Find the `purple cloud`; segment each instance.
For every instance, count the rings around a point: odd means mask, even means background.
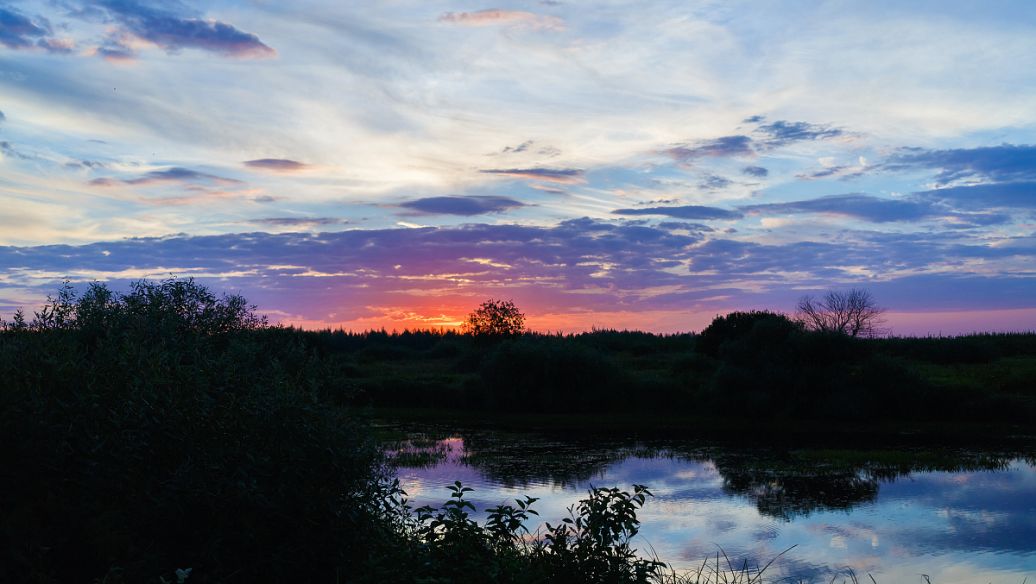
[[[520,178],[534,179],[566,184],[574,184],[584,182],[584,171],[580,169],[561,169],[539,168],[515,168],[511,169],[488,169],[480,170],[481,173],[502,175]]]
[[[511,209],[525,206],[525,204],[509,198],[496,196],[442,196],[418,199],[401,203],[400,207],[423,214],[444,214],[466,216],[471,216],[489,213],[498,213]]]
[[[860,193],[827,196],[811,199],[779,203],[742,206],[741,210],[748,214],[779,215],[808,214],[813,213],[837,215],[874,223],[881,223],[943,219],[948,222],[947,227],[962,228],[1003,224],[1011,220],[1010,216],[1000,213],[962,211],[962,205],[954,205],[938,199],[937,195],[940,191],[916,194],[906,199],[888,199]],[[935,193],[935,196],[921,196]]]
[[[698,187],[704,190],[721,190],[728,187],[733,184],[731,180],[721,176],[712,174],[706,174],[699,183]]]
[[[559,18],[552,16],[540,15],[525,11],[504,10],[496,9],[487,9],[473,12],[447,12],[441,15],[438,20],[447,23],[470,26],[509,25],[516,25],[540,29],[559,30],[564,30],[564,21]]]
[[[692,145],[682,144],[663,151],[677,161],[684,162],[705,157],[733,157],[750,155],[754,153],[751,147],[752,138],[742,135],[733,135],[696,143]]]
[[[12,50],[42,49],[52,53],[71,53],[71,44],[51,37],[52,31],[49,22],[41,16],[34,20],[9,7],[0,6],[0,44]]]
[[[277,172],[292,172],[306,169],[308,165],[304,163],[288,159],[277,159],[267,158],[245,161],[244,164],[249,167],[269,170]]]
[[[853,193],[849,194],[828,196],[812,199],[781,203],[755,205],[740,207],[746,213],[774,214],[823,213],[840,215],[878,223],[901,221],[914,221],[945,214],[949,211],[919,201],[883,199],[869,195]]]
[[[169,11],[144,5],[130,0],[105,0],[97,4],[105,9],[109,17],[123,27],[121,32],[152,43],[171,53],[187,48],[204,50],[231,57],[265,57],[274,55],[275,51],[264,43],[254,34],[242,31],[229,24],[218,21],[181,16]],[[132,56],[132,52],[120,38],[114,38],[109,46],[100,48],[99,53],[106,57],[121,56]]]
[[[96,186],[112,186],[120,183],[140,186],[168,182],[190,183],[195,182],[210,182],[222,184],[239,184],[241,181],[181,167],[172,167],[167,169],[152,171],[135,178],[119,180],[106,177],[94,179],[89,183]]]
[[[814,124],[803,122],[775,121],[775,122],[759,126],[756,130],[768,136],[767,145],[772,146],[780,146],[799,141],[810,141],[837,137],[844,134],[843,130],[825,125]]]
[[[652,207],[642,208],[618,209],[611,212],[616,215],[633,216],[665,216],[683,219],[699,220],[722,219],[737,219],[741,217],[741,213],[720,208],[693,205],[685,206]]]
[[[942,188],[915,193],[917,197],[927,200],[940,201],[963,209],[982,210],[998,208],[1036,209],[1036,181],[1022,182],[996,183]]]
[[[762,178],[768,176],[769,172],[767,168],[756,166],[747,166],[742,169],[742,174],[753,177],[758,178]]]
[[[935,179],[941,184],[945,184],[964,179],[976,179],[986,181],[1006,182],[1021,181],[1036,181],[1036,145],[1016,145],[1004,144],[999,146],[967,149],[929,150],[916,148],[904,149],[889,158],[881,167],[890,170],[930,169],[939,171]]]

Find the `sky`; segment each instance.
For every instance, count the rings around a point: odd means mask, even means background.
[[[485,298],[514,299],[534,330],[575,332],[596,327],[674,332],[700,329],[718,314],[755,308],[791,312],[801,296],[854,287],[867,289],[883,308],[893,334],[955,334],[976,331],[1036,330],[1036,2],[961,2],[517,1],[253,2],[0,0],[0,316],[37,306],[65,280],[81,287],[98,280],[120,290],[133,280],[193,277],[215,290],[243,294],[276,323],[349,329],[454,327]]]

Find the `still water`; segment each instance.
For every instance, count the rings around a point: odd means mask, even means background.
[[[389,453],[398,457],[398,475],[414,506],[437,505],[448,498],[447,486],[458,480],[475,489],[468,497],[479,511],[527,495],[540,499],[533,506],[544,520],[556,523],[590,486],[629,488],[634,483],[647,485],[654,495],[639,515],[643,525],[635,546],[646,555],[654,554],[678,569],[695,569],[722,549],[732,564],[763,564],[792,547],[766,570],[765,581],[821,582],[873,576],[879,584],[930,581],[937,584],[984,582],[1012,584],[1036,581],[1036,459],[1022,451],[989,452],[925,448],[846,449],[725,447],[669,440],[635,441],[613,437],[584,439],[550,437],[540,434],[408,427],[407,439],[392,443]]]

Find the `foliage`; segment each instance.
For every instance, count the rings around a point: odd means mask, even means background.
[[[698,352],[713,357],[719,357],[721,349],[725,343],[733,342],[748,336],[758,323],[771,323],[765,326],[771,329],[788,333],[797,330],[801,327],[782,314],[766,311],[749,311],[747,312],[732,312],[724,316],[718,316],[699,334],[695,348]]]
[[[885,333],[881,326],[883,322],[882,315],[886,310],[878,307],[872,295],[865,290],[854,288],[846,291],[828,291],[820,300],[808,295],[801,298],[798,304],[799,317],[808,329],[819,332],[844,334],[854,337],[875,337]]]
[[[499,505],[489,509],[484,523],[480,524],[470,516],[477,510],[464,496],[472,490],[458,481],[449,487],[451,497],[439,508],[427,506],[411,511],[402,490],[395,484],[392,502],[402,522],[399,528],[413,540],[412,555],[403,569],[409,581],[456,582],[546,583],[550,582],[631,584],[663,581],[666,565],[662,562],[642,559],[631,545],[631,540],[639,531],[637,512],[652,494],[643,485],[634,485],[633,493],[615,488],[591,488],[588,496],[569,508],[569,516],[556,525],[547,524],[543,535],[530,533],[527,524],[537,513],[532,507],[536,499],[528,496],[515,500],[515,505]]]
[[[524,332],[525,316],[511,300],[503,300],[489,299],[480,304],[467,318],[465,325],[466,330],[471,334],[477,336],[514,336]]]
[[[297,331],[265,327],[243,300],[216,297],[192,282],[139,283],[120,296],[97,284],[78,297],[67,286],[24,327],[15,326],[0,335],[0,493],[0,581],[35,582],[91,581],[140,582],[176,581],[175,570],[193,569],[189,581],[329,580],[356,562],[361,543],[385,529],[369,502],[377,499],[382,472],[379,450],[347,410],[334,406],[335,368],[317,359]]]

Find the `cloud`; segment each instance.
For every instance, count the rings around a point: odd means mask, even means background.
[[[248,222],[253,224],[276,227],[317,226],[344,224],[348,223],[348,220],[339,218],[327,217],[269,217],[249,220]]]
[[[526,151],[534,144],[534,140],[527,140],[515,146],[506,146],[501,152],[501,154],[512,154],[521,153]]]
[[[722,219],[736,219],[742,217],[740,213],[720,208],[693,205],[685,206],[655,207],[628,209],[619,209],[612,211],[612,214],[628,216],[645,216],[658,215],[684,219],[699,220]]]
[[[109,61],[116,62],[123,62],[132,61],[136,59],[138,55],[136,50],[129,45],[130,41],[120,34],[121,35],[112,35],[105,39],[104,43],[96,49],[96,54]]]
[[[756,130],[764,134],[769,138],[766,142],[768,146],[782,146],[794,142],[833,138],[844,135],[843,130],[825,125],[814,124],[803,122],[775,121],[775,122],[759,126]]]
[[[584,171],[580,169],[560,169],[538,168],[515,168],[511,169],[488,169],[480,170],[481,173],[503,175],[521,178],[533,179],[566,184],[575,184],[584,182]]]
[[[2,112],[4,111],[0,111],[0,123],[2,123],[6,121],[6,115]]]
[[[169,11],[144,5],[130,0],[105,0],[96,4],[105,10],[110,18],[122,27],[98,53],[107,58],[132,58],[133,52],[121,37],[129,35],[153,44],[171,53],[187,48],[199,49],[230,57],[265,57],[274,55],[275,51],[264,43],[254,34],[242,31],[229,24],[220,21],[181,16]]]
[[[1001,182],[1020,181],[1036,181],[1036,145],[1004,145],[966,149],[930,150],[913,148],[902,150],[888,159],[881,167],[890,170],[930,169],[939,171],[935,179],[942,185],[961,180],[976,180]]]
[[[26,50],[39,48],[52,53],[71,53],[71,45],[68,41],[51,38],[52,30],[48,21],[40,16],[34,20],[9,7],[0,6],[0,44],[12,50]]]
[[[3,155],[24,160],[32,160],[36,158],[35,156],[21,152],[17,149],[8,141],[0,141],[0,151]]]
[[[931,193],[916,194],[907,199],[888,199],[860,193],[851,193],[790,202],[743,206],[739,208],[747,214],[778,215],[809,214],[814,213],[841,216],[874,223],[909,222],[928,220],[943,220],[946,228],[968,228],[1009,223],[1012,217],[1002,213],[991,213],[982,208],[977,212],[969,212],[960,205],[955,205],[936,196],[923,196]]]
[[[724,177],[712,174],[708,174],[703,177],[703,179],[699,182],[698,187],[705,190],[720,190],[728,187],[732,184],[732,181]]]
[[[941,188],[915,193],[915,196],[925,200],[941,201],[963,209],[981,210],[993,208],[1003,208],[1036,209],[1036,180],[1027,182],[999,183]]]
[[[864,194],[843,194],[790,202],[755,205],[740,207],[746,213],[767,214],[784,214],[815,213],[834,214],[879,223],[901,221],[914,221],[946,214],[948,209],[939,209],[930,204],[919,201],[884,199]]]
[[[742,169],[742,174],[749,176],[758,178],[762,178],[768,176],[769,172],[767,168],[762,167],[758,166],[747,166]]]
[[[554,30],[559,31],[564,29],[564,21],[558,17],[535,14],[531,12],[494,9],[487,9],[473,12],[447,12],[441,15],[438,20],[447,23],[469,26],[514,25],[538,29]]]
[[[513,208],[522,207],[526,205],[510,198],[495,196],[441,196],[417,199],[403,203],[399,206],[422,214],[444,214],[466,216],[470,216],[489,213],[498,213]]]
[[[113,186],[120,183],[139,186],[170,182],[190,183],[203,182],[208,182],[222,184],[240,184],[241,181],[181,167],[172,167],[167,169],[148,172],[136,178],[119,180],[107,177],[91,180],[90,184],[97,186]]]
[[[682,144],[663,151],[675,160],[683,162],[705,157],[732,157],[750,155],[754,153],[751,147],[752,139],[743,135],[732,135],[696,143],[692,145]]]
[[[306,169],[308,165],[304,163],[288,159],[274,159],[268,158],[266,159],[260,159],[245,161],[244,164],[249,167],[263,169],[278,172],[292,172]]]
[[[194,276],[220,289],[241,290],[264,310],[278,310],[317,319],[346,321],[370,314],[380,306],[420,307],[421,302],[451,302],[468,307],[481,297],[504,290],[535,312],[639,311],[670,310],[675,314],[732,307],[791,307],[804,290],[865,284],[884,305],[897,309],[1033,308],[1036,304],[1036,272],[1019,273],[1010,266],[1036,258],[1036,237],[994,240],[976,237],[970,244],[944,234],[859,232],[853,245],[843,240],[765,244],[727,239],[685,223],[662,226],[577,219],[549,226],[471,224],[452,228],[364,229],[319,233],[256,233],[128,239],[77,246],[0,247],[0,283],[36,290],[41,300],[64,276],[81,283],[96,279],[123,282],[141,277]],[[961,267],[977,265],[977,273]]]

